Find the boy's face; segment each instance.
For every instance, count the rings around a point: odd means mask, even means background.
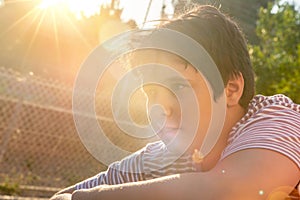
[[[179,57],[165,52],[158,52],[153,55],[154,61],[151,62],[166,66],[167,70],[162,70],[158,68],[147,74],[147,76],[152,76],[153,80],[161,80],[159,84],[144,84],[143,89],[146,94],[148,99],[147,106],[149,119],[154,130],[161,139],[167,146],[170,151],[174,151],[178,153],[183,153],[187,149],[188,152],[192,152],[196,149],[199,149],[209,126],[211,115],[211,106],[212,100],[209,89],[205,80],[199,72],[192,66],[188,64]]]

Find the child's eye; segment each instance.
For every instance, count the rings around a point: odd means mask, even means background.
[[[171,85],[171,89],[175,91],[178,91],[183,89],[191,87],[187,84],[183,83],[174,83],[172,84]]]

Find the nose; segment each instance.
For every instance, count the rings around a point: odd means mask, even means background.
[[[175,108],[176,96],[170,90],[165,87],[161,85],[155,84],[150,84],[152,85],[147,85],[142,88],[147,96],[147,107],[148,111],[154,105],[158,105],[162,107],[164,112],[161,114],[167,117],[173,116],[172,115],[173,113]]]

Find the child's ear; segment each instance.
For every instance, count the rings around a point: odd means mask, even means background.
[[[227,106],[230,107],[234,106],[238,104],[240,99],[242,96],[244,88],[244,79],[241,73],[237,74],[239,75],[236,75],[229,79],[229,80],[227,83],[225,90],[227,101]]]

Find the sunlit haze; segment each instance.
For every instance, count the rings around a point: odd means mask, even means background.
[[[124,9],[120,18],[124,21],[135,20],[135,21],[139,27],[143,26],[144,22],[153,21],[160,19],[163,5],[165,5],[165,12],[170,18],[174,11],[171,0],[121,0],[119,1],[115,1],[115,7],[119,9]],[[71,12],[75,14],[78,19],[80,19],[84,16],[85,17],[89,17],[93,15],[100,14],[100,6],[109,6],[112,2],[109,0],[88,0],[84,1],[78,0],[42,0],[38,7],[41,9],[54,9],[59,7],[63,7],[70,10]]]

